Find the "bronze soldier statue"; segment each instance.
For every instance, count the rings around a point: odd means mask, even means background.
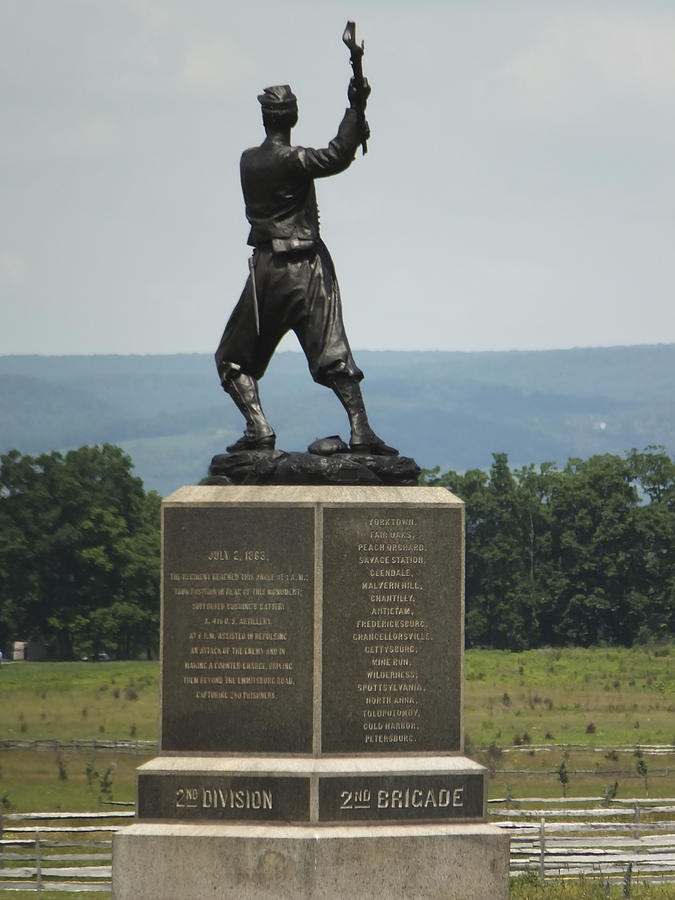
[[[244,151],[240,166],[246,215],[251,227],[247,243],[254,248],[248,280],[224,331],[215,358],[222,385],[246,419],[244,435],[226,450],[231,451],[274,449],[276,438],[259,402],[258,385],[282,336],[293,329],[305,354],[314,380],[333,389],[348,414],[351,430],[350,443],[351,451],[380,455],[396,455],[398,451],[386,445],[370,427],[360,387],[363,374],[354,361],[343,325],[340,295],[333,262],[320,236],[314,180],[344,171],[352,162],[358,147],[370,134],[364,111],[370,91],[369,83],[351,78],[348,90],[349,105],[335,137],[325,150],[291,146],[290,133],[298,118],[297,99],[288,85],[268,87],[259,97],[266,136],[261,145]]]

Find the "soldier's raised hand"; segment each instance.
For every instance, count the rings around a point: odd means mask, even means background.
[[[360,90],[354,77],[351,77],[348,88],[348,97],[351,108],[365,110],[368,98],[371,92],[371,88],[368,80],[364,78],[362,91]]]

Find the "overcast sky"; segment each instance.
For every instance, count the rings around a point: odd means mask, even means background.
[[[2,354],[212,352],[246,278],[248,250],[238,167],[241,150],[263,139],[256,93],[269,84],[291,83],[301,109],[294,142],[323,147],[333,137],[345,107],[349,65],[341,34],[348,17],[367,44],[363,67],[373,87],[368,113],[372,134],[369,149],[346,173],[318,184],[323,236],[336,262],[349,338],[354,348],[389,349],[495,350],[675,342],[675,7],[671,1],[479,0],[460,2],[264,0],[0,0],[0,285]]]

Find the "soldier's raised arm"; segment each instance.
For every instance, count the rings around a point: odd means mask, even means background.
[[[364,143],[370,135],[369,127],[364,115],[366,102],[372,90],[366,79],[360,89],[356,83],[356,79],[351,77],[348,88],[348,97],[350,105],[346,111],[337,134],[326,148],[320,149],[297,147],[298,161],[302,168],[313,178],[327,177],[345,170],[354,159],[358,147]]]

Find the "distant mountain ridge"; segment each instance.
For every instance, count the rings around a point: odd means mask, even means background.
[[[441,466],[441,470],[489,467],[492,452],[507,452],[513,465],[554,460],[562,466],[568,458],[663,444],[670,455],[675,455],[675,344],[545,351],[478,352],[359,351],[354,355],[365,372],[364,393],[373,425],[383,438],[426,467]],[[0,453],[15,448],[27,454],[107,442],[119,444],[131,455],[146,486],[166,495],[182,484],[196,483],[205,473],[211,457],[240,434],[244,422],[219,386],[212,357],[206,354],[138,356],[0,356]],[[301,450],[317,437],[338,433],[348,439],[347,418],[332,392],[312,382],[302,353],[278,352],[261,384],[261,397],[282,449]]]

